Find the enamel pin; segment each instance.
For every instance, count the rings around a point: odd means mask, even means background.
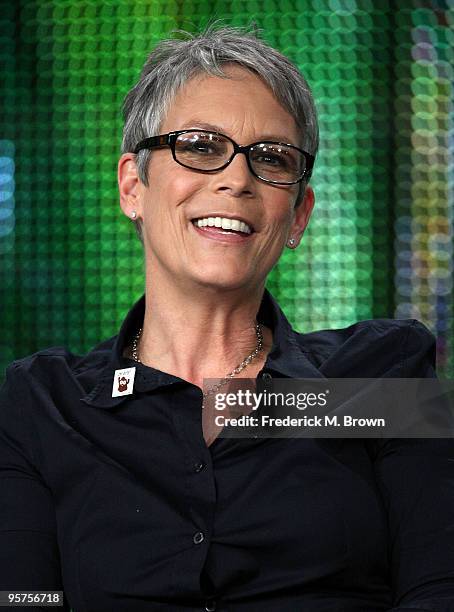
[[[136,367],[131,367],[129,368],[115,370],[113,384],[112,393],[112,397],[116,397],[121,396],[128,395],[133,393],[133,389]]]

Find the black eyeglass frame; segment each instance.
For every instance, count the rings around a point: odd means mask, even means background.
[[[303,181],[308,181],[312,173],[315,158],[307,152],[292,144],[273,141],[264,140],[241,146],[229,137],[224,134],[207,130],[193,128],[171,132],[166,134],[149,137],[142,140],[135,146],[132,152],[136,154],[145,149],[151,149],[166,146],[170,146],[174,161],[180,165],[187,168],[198,172],[209,173],[216,172],[225,169],[239,152],[245,155],[249,169],[254,176],[259,179],[270,184],[287,185],[297,184]],[[183,163],[176,158],[175,150],[177,137],[183,134],[192,132],[205,133],[223,137],[232,143],[234,151],[227,162],[218,168],[207,170],[198,169]],[[261,144],[269,144],[280,145],[293,148],[300,152],[306,158],[306,166],[302,177],[294,181],[288,182],[276,181],[262,177],[253,169],[249,155],[249,150],[253,147]]]

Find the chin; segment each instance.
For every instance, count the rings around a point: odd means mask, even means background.
[[[199,286],[206,288],[212,288],[220,291],[241,289],[242,287],[246,288],[251,286],[251,280],[245,277],[244,274],[231,274],[231,275],[223,273],[219,274],[219,270],[216,274],[205,274],[202,276],[198,276],[194,279]]]

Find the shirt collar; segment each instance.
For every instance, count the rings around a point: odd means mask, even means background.
[[[315,378],[324,377],[315,365],[308,358],[309,351],[305,351],[303,347],[303,335],[294,330],[280,307],[269,291],[265,289],[264,295],[257,316],[257,320],[270,328],[273,333],[273,344],[263,369],[274,371],[277,377],[302,378]]]
[[[101,371],[93,388],[81,399],[85,404],[107,409],[114,408],[132,396],[130,395],[112,397],[112,389],[115,370],[136,366],[134,391],[143,392],[150,391],[158,387],[173,384],[183,384],[182,379],[136,362],[123,356],[123,352],[143,323],[145,311],[145,293],[132,307],[122,324],[118,335],[96,347],[92,353],[102,351],[105,365],[101,367]],[[303,378],[318,378],[323,376],[316,366],[311,362],[302,346],[302,335],[294,331],[278,304],[269,291],[265,289],[261,304],[257,316],[257,320],[271,329],[273,333],[273,344],[263,369],[276,377]]]

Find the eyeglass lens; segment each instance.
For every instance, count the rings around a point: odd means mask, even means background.
[[[209,171],[219,169],[230,160],[234,152],[234,147],[231,141],[219,134],[193,131],[178,135],[175,144],[175,156],[178,161],[187,166],[196,169]],[[271,181],[294,182],[303,176],[305,168],[305,158],[302,153],[295,148],[277,143],[259,143],[249,148],[248,152],[250,163],[254,171],[258,176]]]

